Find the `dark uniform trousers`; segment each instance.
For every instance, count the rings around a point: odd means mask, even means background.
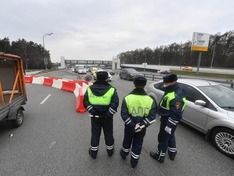
[[[161,121],[159,134],[158,135],[158,150],[160,158],[164,159],[163,158],[165,157],[166,151],[168,148],[168,153],[169,155],[173,155],[176,154],[177,150],[176,149],[176,144],[175,135],[176,125],[174,125],[170,126],[171,130],[171,134],[170,134],[165,131],[165,127],[167,126],[168,118],[169,117],[161,117]]]
[[[129,153],[131,148],[131,161],[137,163],[139,159],[141,153],[143,142],[144,137],[146,133],[146,128],[144,128],[139,132],[135,132],[135,129],[132,127],[127,126],[125,125],[124,135],[123,146],[122,150],[125,155],[127,156]],[[132,149],[131,146],[131,144],[132,145]]]
[[[91,117],[91,151],[97,152],[98,150],[98,149],[100,138],[102,127],[103,129],[105,141],[106,147],[107,145],[107,150],[113,150],[114,141],[113,132],[113,118],[111,117],[105,117],[99,116],[101,117]]]

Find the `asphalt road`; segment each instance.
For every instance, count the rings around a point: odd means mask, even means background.
[[[179,125],[176,134],[177,138],[178,154],[175,161],[166,160],[162,165],[149,157],[149,152],[156,147],[158,130],[159,130],[159,121],[149,127],[144,141],[142,153],[138,167],[135,169],[130,168],[130,160],[122,161],[119,155],[119,150],[121,147],[123,136],[123,130],[124,126],[119,113],[115,114],[114,121],[115,151],[114,157],[109,158],[106,152],[102,134],[98,156],[97,160],[92,160],[88,154],[88,150],[90,143],[90,120],[87,113],[79,114],[75,112],[75,98],[73,94],[47,87],[43,87],[38,85],[27,85],[28,102],[25,108],[25,122],[19,129],[11,129],[7,123],[0,123],[0,176],[89,176],[93,175],[104,176],[116,175],[155,176],[229,176],[234,175],[234,169],[233,160],[225,156],[216,150],[211,144],[207,142],[202,134],[184,125]],[[112,83],[117,89],[119,94],[120,100],[133,89],[132,82],[120,80],[114,76]],[[53,72],[53,76],[57,76],[69,78],[75,75],[65,72]],[[41,102],[50,94],[51,96],[42,105]]]

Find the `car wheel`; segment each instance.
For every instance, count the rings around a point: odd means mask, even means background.
[[[24,114],[22,109],[21,108],[17,111],[16,116],[17,117],[13,120],[12,121],[13,128],[14,127],[16,128],[22,125],[24,121]]]
[[[226,155],[232,158],[234,158],[234,131],[230,129],[226,128],[216,128],[212,133],[212,142],[215,147],[220,151]]]

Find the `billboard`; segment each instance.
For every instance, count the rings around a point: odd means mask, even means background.
[[[205,33],[195,32],[194,31],[193,36],[191,50],[194,51],[199,51],[204,52],[208,51],[209,40],[209,36],[211,35]]]

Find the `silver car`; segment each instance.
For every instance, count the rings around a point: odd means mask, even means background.
[[[187,100],[187,106],[184,112],[182,121],[192,127],[206,134],[207,138],[211,140],[214,145],[219,150],[223,153],[233,158],[234,158],[234,90],[218,83],[204,80],[192,79],[179,79],[178,82],[179,86],[184,90]],[[160,81],[155,83],[150,84],[147,90],[149,94],[155,98],[158,104],[164,92],[163,91],[163,83],[164,82]]]

